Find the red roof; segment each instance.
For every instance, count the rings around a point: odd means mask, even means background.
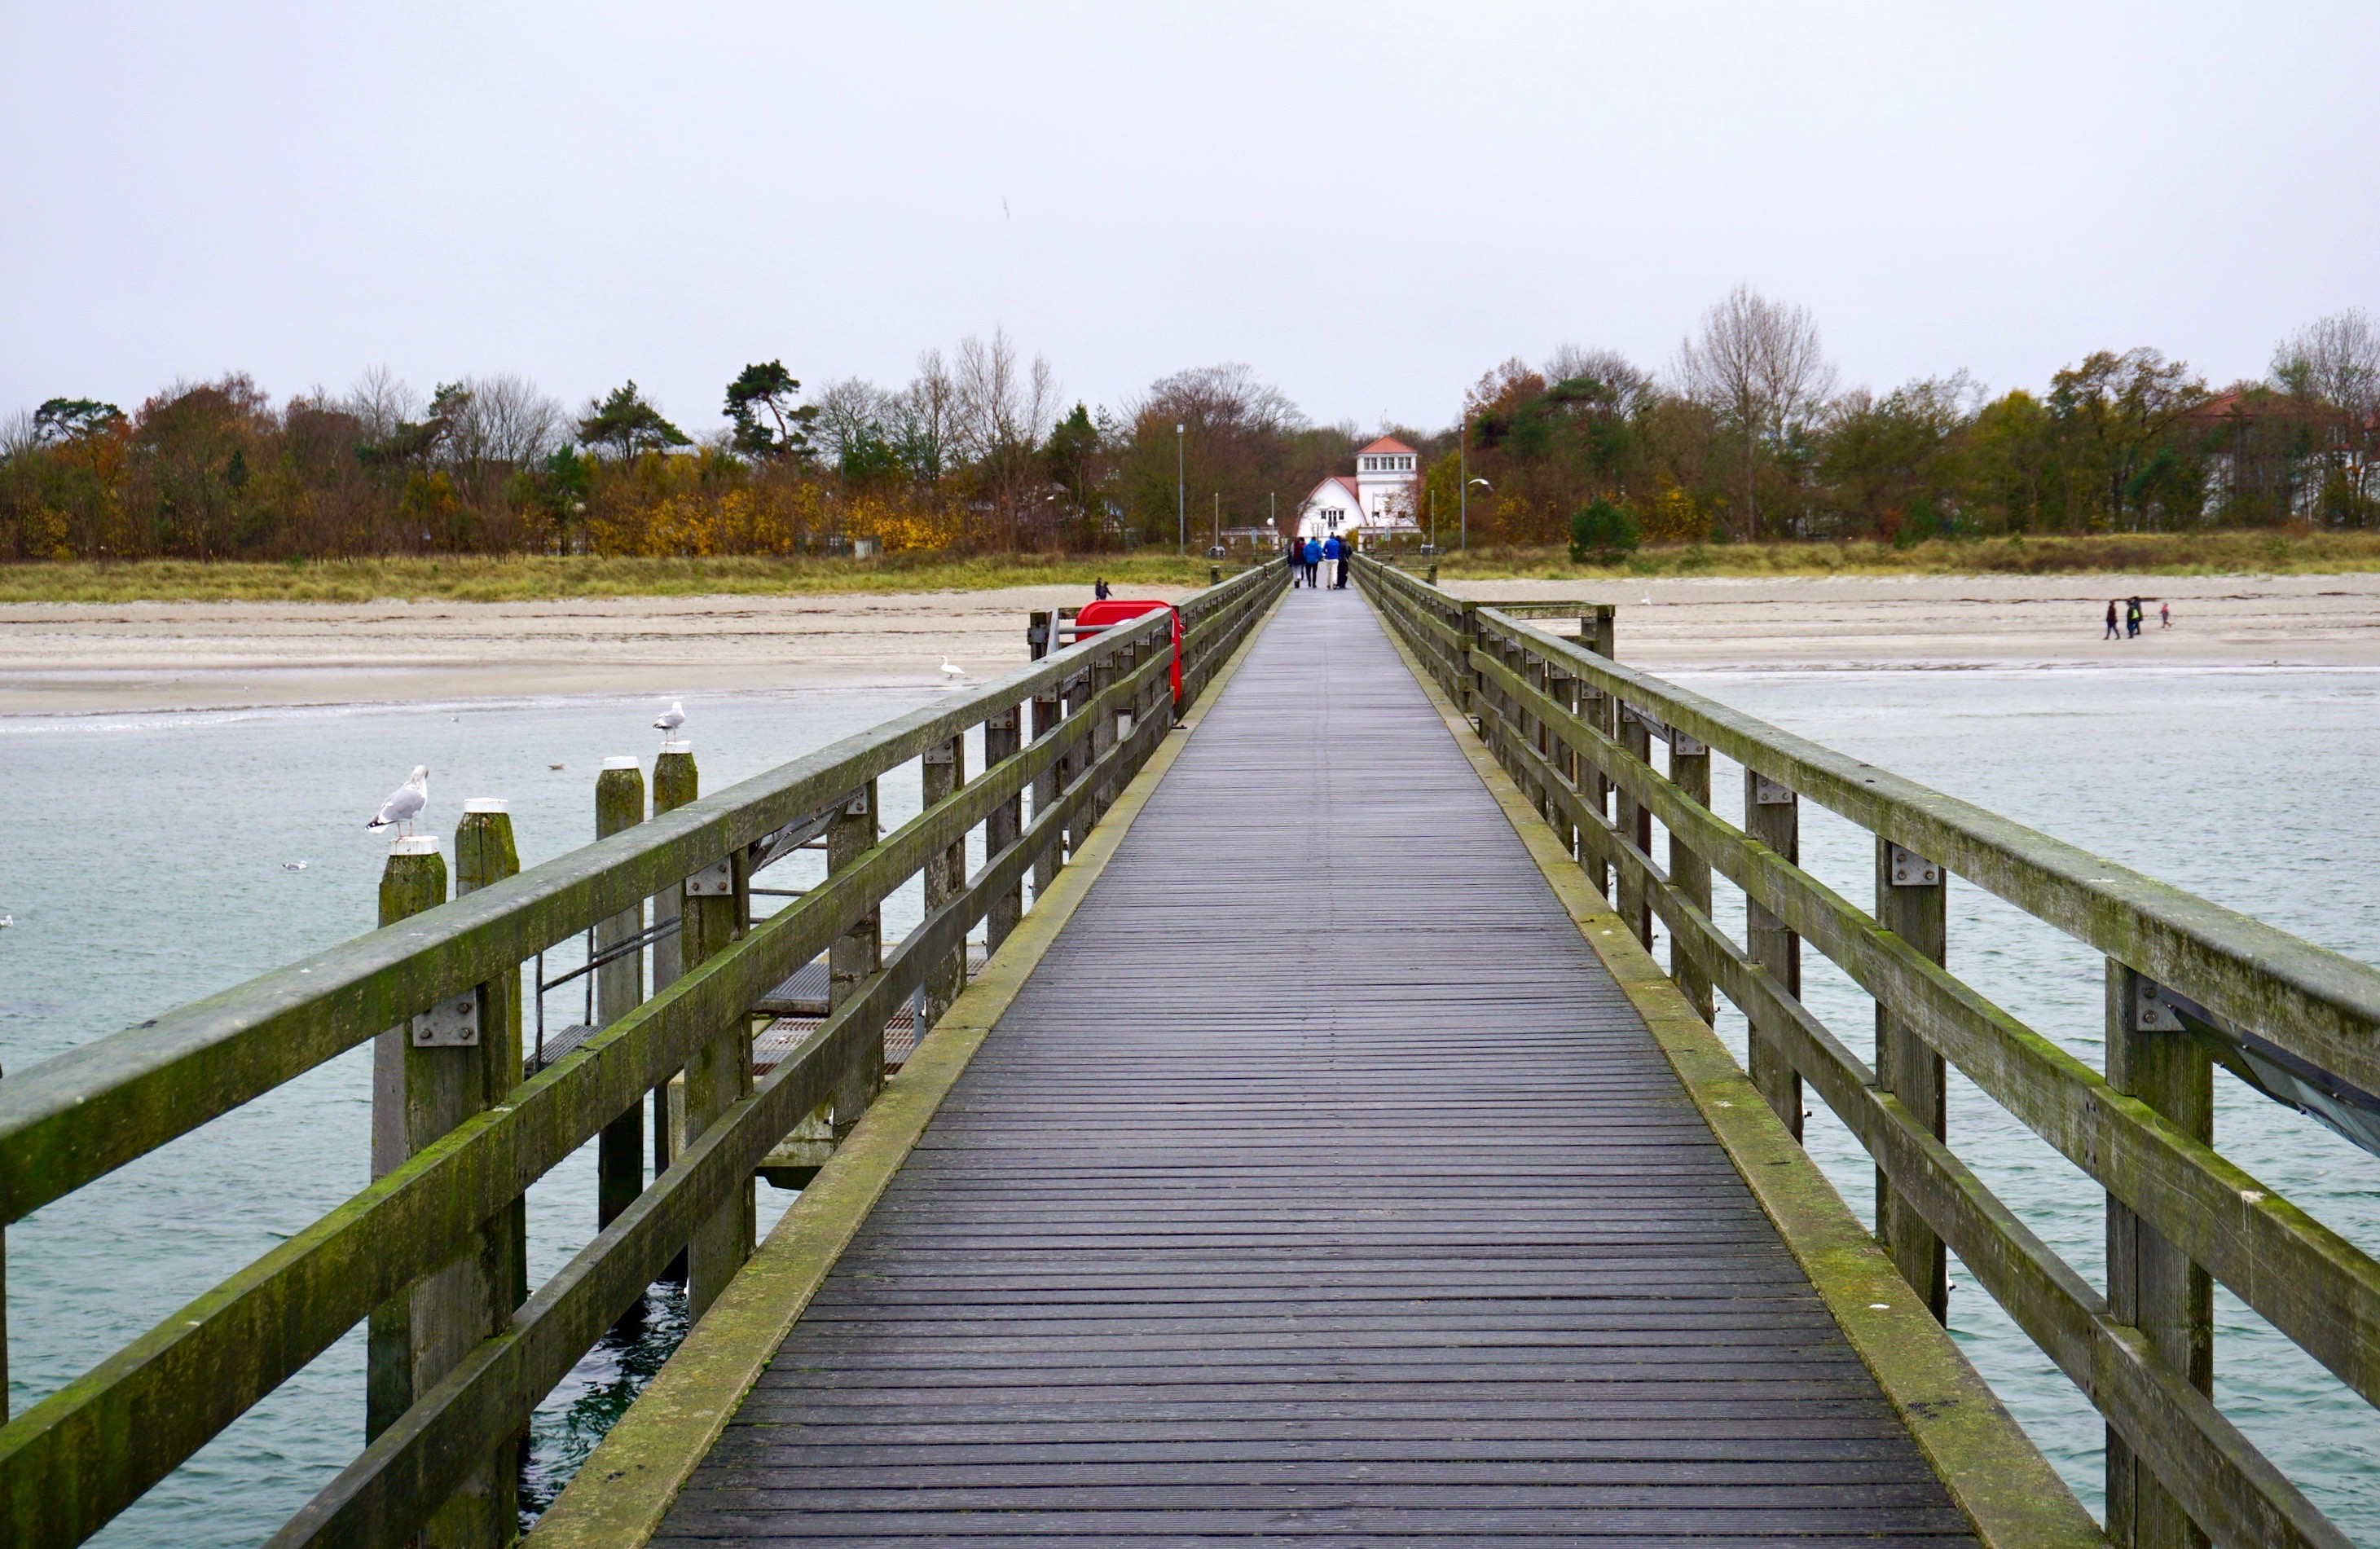
[[[1318,482],[1305,498],[1305,504],[1311,505],[1326,487],[1335,484],[1340,486],[1350,503],[1356,502],[1356,494],[1346,476],[1328,476]]]
[[[1391,437],[1382,437],[1359,450],[1358,456],[1376,453],[1398,453],[1415,454],[1415,449]]]

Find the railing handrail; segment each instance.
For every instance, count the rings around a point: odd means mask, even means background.
[[[1161,613],[1114,634],[1083,641],[974,689],[943,698],[612,836],[568,851],[509,878],[0,1079],[0,1223],[13,1221],[371,1038],[380,1031],[649,897],[983,720],[989,712],[1078,676],[1092,655],[1172,627]]]
[[[1575,675],[1758,773],[1983,886],[2006,901],[2367,1092],[2380,1092],[2380,970],[1968,802],[1779,728],[1532,626],[1503,610],[1474,602],[1476,614],[1498,627],[1524,634]],[[1466,601],[1383,567],[1400,583],[1452,604],[1457,615]]]

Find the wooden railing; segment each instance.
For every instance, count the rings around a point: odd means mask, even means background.
[[[690,800],[692,759],[656,781],[654,817],[516,875],[507,818],[492,810],[468,815],[457,835],[459,896],[449,901],[433,846],[392,857],[381,931],[0,1079],[0,1220],[13,1222],[360,1044],[382,1039],[372,1184],[0,1429],[0,1543],[65,1545],[86,1538],[359,1323],[371,1323],[370,1444],[273,1543],[503,1544],[514,1538],[516,1446],[533,1408],[683,1253],[698,1315],[753,1250],[753,1170],[799,1120],[824,1112],[845,1132],[881,1084],[885,1022],[921,994],[920,1031],[964,983],[966,934],[981,922],[994,950],[1020,917],[1026,872],[1047,877],[1172,726],[1171,617],[1160,612],[707,798]],[[521,965],[585,932],[613,943],[638,932],[649,898],[668,943],[668,982],[650,998],[618,1006],[580,1046],[522,1079]],[[625,1174],[606,1149],[601,1231],[533,1295],[527,1289],[519,1201],[529,1184],[600,1134],[611,1134],[683,1072],[684,1147],[648,1186],[632,1143]],[[1195,697],[1283,583],[1269,565],[1202,591],[1182,604],[1184,701]],[[824,952],[832,962],[831,1014],[756,1084],[748,1010],[772,987]],[[829,876],[773,915],[751,916],[750,872],[787,844],[823,835]],[[876,783],[913,761],[920,766],[925,810],[880,838]],[[888,954],[877,932],[886,895],[924,872],[926,917]],[[959,765],[965,733],[982,726],[987,768],[971,781]],[[985,828],[985,865],[966,876],[965,843]]]
[[[1977,808],[1785,732],[1612,660],[1609,606],[1466,601],[1389,567],[1358,560],[1358,583],[1646,944],[1657,916],[1671,934],[1673,978],[1708,1018],[1715,986],[1748,1018],[1749,1076],[1798,1138],[1806,1080],[1862,1143],[1878,1167],[1877,1238],[1938,1319],[1946,1309],[1946,1246],[2106,1417],[2108,1534],[2120,1544],[2325,1544],[2349,1542],[2212,1403],[2212,1280],[2220,1282],[2369,1403],[2380,1403],[2380,1263],[2222,1156],[2212,1145],[2212,1071],[2216,1066],[2380,1151],[2380,971]],[[1945,876],[1961,876],[2085,944],[2107,958],[2107,1071],[2096,1072],[1945,970]],[[2037,1238],[1950,1149],[1944,1094],[1945,1060],[2106,1189],[2110,1264],[2104,1296]],[[1875,835],[1876,905],[1864,911],[1798,866],[1799,802],[1812,800]],[[1876,1000],[1877,1059],[1871,1067],[1815,1017],[1800,997],[1800,948],[1813,945]],[[1738,828],[1711,810],[1711,751],[1743,766],[1745,822]],[[1714,872],[1743,891],[1748,939],[1730,941],[1711,918]],[[1561,638],[1527,624],[1522,612],[1579,616],[1583,638]],[[1667,773],[1653,766],[1652,742],[1668,744]],[[1667,855],[1654,853],[1654,823],[1668,830]]]

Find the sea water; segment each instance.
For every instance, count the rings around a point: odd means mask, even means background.
[[[604,755],[652,751],[650,701],[577,699],[188,714],[0,718],[0,1063],[11,1071],[369,929],[384,846],[361,821],[414,762],[431,768],[431,831],[449,835],[465,796],[508,798],[525,865],[552,857],[590,836],[594,775]],[[2370,962],[2380,960],[2380,844],[2368,782],[2380,764],[2380,672],[2144,670],[1681,673],[1683,685]],[[350,1195],[366,1181],[370,1055],[358,1049],[13,1226],[7,1238],[11,1412],[23,1409]],[[108,1545],[237,1544],[266,1537],[362,1445],[360,1329],[267,1398],[102,1533]],[[2380,1418],[2235,1299],[2217,1290],[2217,1401],[2353,1537],[2380,1542]],[[2101,959],[2048,928],[1953,878],[1948,931],[1952,970],[2095,1068],[2101,1064]],[[2380,1161],[2218,1074],[2217,1143],[2225,1153],[2367,1251],[2380,1248]],[[2095,1185],[1954,1074],[1949,1102],[1952,1145],[2047,1243],[2096,1284],[2104,1271],[2103,1195]],[[705,788],[711,791],[922,703],[929,689],[727,695],[687,705]],[[1949,1326],[1962,1348],[2087,1504],[2099,1506],[2101,1425],[2088,1405],[1954,1262]],[[528,1501],[548,1500],[683,1330],[683,1304],[657,1293],[641,1336],[592,1351],[536,1415]],[[537,1184],[529,1198],[531,1282],[549,1276],[592,1235],[592,1146]],[[1872,839],[1805,804],[1803,863],[1856,901],[1870,889]],[[1814,1097],[1808,1144],[1855,1213],[1872,1213],[1872,1173],[1864,1153]],[[1867,1045],[1871,1004],[1813,951],[1804,952],[1807,998],[1854,1049]],[[887,825],[917,810],[914,769],[885,782]],[[919,917],[914,884],[886,906],[888,941]],[[548,999],[549,1026],[577,1020],[584,1004],[577,983]],[[1732,813],[1741,775],[1718,759],[1717,804]],[[1741,898],[1720,884],[1721,922],[1741,933]],[[784,886],[815,877],[815,856],[786,862]],[[764,1232],[791,1197],[760,1188]],[[1742,1020],[1723,1013],[1720,1030],[1742,1055]],[[548,958],[548,978],[577,961],[567,944]]]

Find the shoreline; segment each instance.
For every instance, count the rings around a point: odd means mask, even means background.
[[[672,596],[504,602],[241,603],[0,604],[0,715],[50,715],[585,696],[675,696],[797,689],[919,688],[943,683],[946,659],[978,682],[1025,663],[1026,613],[1089,601],[1083,585],[1038,585],[956,592]],[[1968,576],[1706,578],[1450,581],[1458,595],[1615,603],[1621,658],[1655,670],[1876,671],[2380,668],[2380,573],[2251,577]],[[2153,583],[2148,620],[2139,640],[2103,640],[2106,601]],[[1179,599],[1188,588],[1125,585],[1119,594]],[[2172,602],[2175,628],[2158,628],[2155,598]]]

